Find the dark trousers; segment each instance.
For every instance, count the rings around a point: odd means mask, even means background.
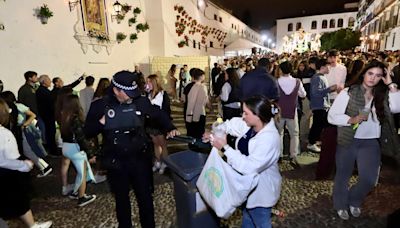
[[[336,155],[336,172],[333,189],[333,203],[336,210],[346,209],[350,206],[357,207],[361,207],[362,203],[367,195],[375,186],[379,174],[380,158],[380,147],[377,139],[354,139],[350,145],[344,146],[338,145]],[[355,162],[358,170],[358,182],[350,187],[349,181],[352,175]]]
[[[335,165],[335,158],[337,143],[337,127],[335,126],[328,126],[322,130],[321,139],[321,151],[316,172],[316,178],[317,180],[328,179],[331,175],[333,172]]]
[[[59,151],[58,153],[55,137],[56,131],[55,120],[53,119],[44,119],[45,131],[45,135],[47,148],[50,154],[55,155],[59,154]]]
[[[119,223],[119,228],[128,228],[132,227],[131,214],[131,205],[129,195],[130,187],[132,186],[138,203],[141,226],[145,228],[151,228],[155,227],[154,212],[152,193],[152,181],[151,160],[145,156],[142,158],[135,159],[132,161],[120,160],[121,167],[117,170],[108,170],[108,180],[116,202],[116,209],[117,219]]]
[[[321,133],[323,129],[324,128],[328,125],[327,118],[327,111],[325,110],[313,110],[313,123],[309,133],[308,141],[309,139],[309,144],[315,144],[320,138]]]
[[[206,116],[201,115],[199,121],[197,122],[188,122],[186,123],[187,131],[187,135],[192,137],[195,138],[202,138],[203,135],[205,131]]]
[[[227,107],[223,106],[223,118],[225,120],[223,121],[228,120],[234,117],[240,117],[241,115],[241,110],[239,107],[238,109],[232,108]]]

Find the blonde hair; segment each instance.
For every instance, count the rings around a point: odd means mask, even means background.
[[[153,88],[152,93],[152,97],[156,96],[159,92],[163,91],[163,89],[161,85],[161,83],[159,79],[158,75],[154,74],[152,74],[147,77],[147,78],[152,84]]]

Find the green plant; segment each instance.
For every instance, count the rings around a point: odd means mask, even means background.
[[[47,4],[42,4],[44,5],[40,7],[37,15],[38,17],[49,18],[53,16],[53,12],[48,8]]]
[[[134,33],[130,35],[130,40],[132,44],[136,39],[137,41],[138,37],[137,33]]]
[[[132,8],[132,6],[127,4],[125,4],[121,6],[121,10],[123,14],[125,14],[131,10]]]
[[[135,7],[137,8],[134,8],[133,13],[136,15],[141,13],[141,9],[139,7]]]
[[[330,32],[326,33],[323,34],[320,39],[321,43],[321,50],[328,50],[332,49],[343,50],[349,50],[354,48],[359,45],[360,45],[361,40],[360,42],[361,33],[358,31],[353,31],[350,29],[341,29],[334,32]]]
[[[130,26],[136,23],[136,17],[132,17],[134,18],[130,18],[128,21],[129,26]]]
[[[118,14],[116,15],[117,21],[120,21],[124,19],[125,17],[126,16],[122,14]]]
[[[136,26],[136,30],[139,32],[142,31],[140,32],[144,32],[149,29],[149,26],[147,22],[146,23],[142,24],[144,23],[140,23]]]
[[[126,39],[127,35],[123,34],[125,33],[119,32],[116,34],[116,39],[118,43],[119,43],[124,40]]]

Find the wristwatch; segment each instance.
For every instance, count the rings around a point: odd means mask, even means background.
[[[229,145],[224,145],[221,149],[221,151],[224,153],[228,148],[229,150]]]

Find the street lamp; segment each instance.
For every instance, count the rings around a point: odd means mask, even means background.
[[[120,24],[121,18],[122,15],[120,13],[122,9],[122,6],[117,0],[113,5],[114,12],[117,14],[111,14],[111,20],[116,19],[118,24],[119,22]]]

